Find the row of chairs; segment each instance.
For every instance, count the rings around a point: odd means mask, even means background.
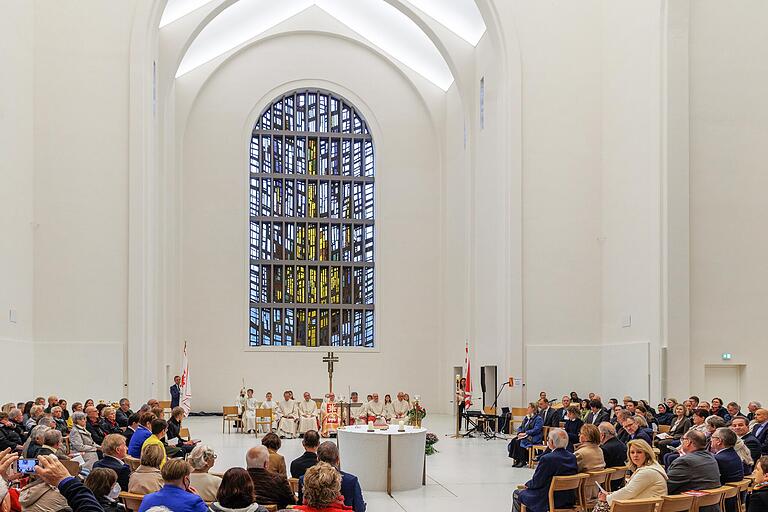
[[[239,415],[239,411],[237,406],[223,406],[222,425],[222,434],[226,425],[228,428],[228,433],[231,433],[231,429],[233,422],[237,431],[243,432],[243,424],[242,419]],[[272,432],[272,427],[274,419],[274,410],[267,408],[257,408],[255,411],[256,435],[258,437],[259,427],[263,425],[269,427],[269,431]]]
[[[656,499],[612,500],[611,512],[699,512],[701,507],[717,505],[721,511],[725,510],[725,500],[736,500],[738,512],[747,512],[742,497],[749,489],[752,483],[752,479],[746,479],[739,482],[732,483],[713,489],[700,491],[695,493],[666,496]],[[619,468],[610,468],[605,470],[566,476],[553,476],[548,495],[550,512],[588,512],[595,507],[597,499],[587,497],[587,489],[594,488],[596,482],[601,484],[606,490],[610,490],[610,481],[613,469]],[[572,508],[562,509],[556,509],[554,499],[555,493],[562,491],[573,491],[576,495],[576,503]],[[523,504],[520,512],[526,512],[526,508]]]

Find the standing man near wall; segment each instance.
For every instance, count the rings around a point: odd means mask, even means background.
[[[171,409],[180,406],[180,394],[181,390],[180,387],[181,377],[177,375],[174,378],[174,385],[170,386],[171,404]]]

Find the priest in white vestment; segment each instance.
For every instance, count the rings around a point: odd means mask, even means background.
[[[406,418],[407,414],[410,409],[410,405],[405,399],[405,394],[402,392],[398,392],[397,397],[397,401],[393,403],[394,416],[393,420],[402,420]]]
[[[295,400],[291,399],[291,393],[287,390],[284,394],[284,400],[277,403],[277,413],[279,418],[278,423],[278,435],[284,437],[293,438],[297,436],[298,419],[300,415],[298,405]]]
[[[373,393],[370,401],[363,406],[362,412],[358,417],[365,422],[373,421],[375,423],[380,423],[385,422],[384,417],[384,403],[380,401],[378,393]]]
[[[272,409],[273,419],[271,426],[264,424],[259,424],[259,432],[264,433],[271,432],[272,430],[277,428],[276,414],[277,404],[273,399],[273,396],[271,392],[267,392],[265,396],[265,401],[261,405],[262,409]]]
[[[311,399],[311,395],[308,391],[303,394],[303,401],[298,404],[299,414],[299,434],[303,434],[310,430],[318,430],[319,428],[318,420],[319,410],[315,401]]]
[[[242,417],[244,425],[244,432],[249,433],[252,431],[256,432],[256,419],[255,412],[258,407],[258,401],[253,397],[254,391],[253,389],[248,389],[245,401],[243,415]]]

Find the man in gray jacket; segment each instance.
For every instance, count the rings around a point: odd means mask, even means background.
[[[681,445],[682,455],[673,461],[667,470],[668,482],[668,494],[678,494],[686,491],[712,489],[720,487],[720,474],[717,462],[712,454],[706,450],[707,438],[702,432],[690,430],[682,436]],[[719,507],[715,505],[711,507],[702,507],[701,512],[718,511]]]

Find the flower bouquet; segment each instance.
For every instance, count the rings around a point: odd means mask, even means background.
[[[420,428],[422,420],[423,420],[427,413],[426,409],[421,406],[419,402],[415,402],[412,409],[409,410],[407,414],[409,422],[409,424]]]
[[[434,433],[427,433],[426,436],[425,453],[427,456],[432,455],[438,452],[433,446],[440,440]]]

